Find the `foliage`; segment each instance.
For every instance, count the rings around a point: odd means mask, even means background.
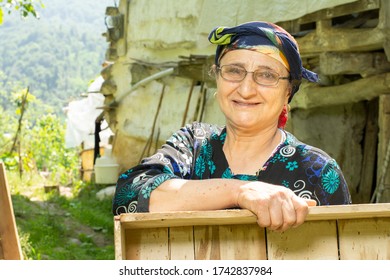
[[[26,18],[22,21],[13,17],[6,21],[0,27],[1,44],[0,49],[0,68],[3,73],[0,77],[0,89],[9,92],[16,90],[11,87],[17,83],[22,87],[29,87],[36,97],[53,107],[55,114],[64,117],[63,109],[71,101],[79,98],[80,94],[87,90],[88,82],[98,76],[101,70],[101,66],[105,59],[105,52],[108,44],[102,34],[106,29],[104,22],[105,8],[114,0],[85,0],[81,1],[75,0],[64,1],[60,0],[45,1],[45,7],[41,12],[40,19]]]
[[[43,8],[44,6],[42,2],[41,1],[27,0],[9,0],[3,1],[5,0],[0,0],[0,26],[3,22],[3,9],[7,10],[9,14],[10,13],[14,10],[19,11],[19,12],[22,17],[26,17],[30,15],[30,14],[37,18],[39,18],[39,16],[37,10],[37,6],[36,2],[39,2],[39,6]]]
[[[78,174],[79,161],[77,149],[69,149],[65,148],[65,126],[58,117],[52,114],[41,116],[30,133],[31,137],[30,147],[29,147],[32,158],[34,158],[35,163],[38,170],[50,171],[52,175],[51,179],[54,183],[59,182],[66,184],[72,181]],[[41,140],[45,138],[45,142]]]
[[[105,43],[101,35],[103,24],[100,32],[98,22],[103,23],[105,7],[112,1],[106,0],[99,1],[87,0],[83,1],[71,0],[66,2],[59,0],[50,0],[42,11],[42,17],[38,20],[29,21],[9,20],[0,27],[0,36],[2,40],[0,48],[0,112],[3,116],[0,120],[0,157],[5,163],[7,170],[23,170],[25,176],[30,176],[31,171],[49,174],[48,181],[65,184],[71,183],[78,174],[79,157],[77,149],[65,149],[65,117],[63,109],[71,99],[76,99],[88,86],[89,81],[95,78],[101,69],[101,65],[104,55]],[[21,119],[21,105],[27,86],[30,92],[28,96],[23,119]],[[11,1],[14,5],[27,3],[27,1]],[[15,139],[18,149],[12,149]],[[10,1],[1,1],[2,6]]]
[[[100,201],[96,200],[95,196],[98,189],[96,186],[80,183],[79,189],[82,189],[78,194],[73,197],[66,197],[55,192],[45,193],[42,188],[38,188],[31,186],[20,187],[22,182],[18,182],[18,189],[11,189],[12,198],[18,231],[20,237],[22,250],[25,259],[29,259],[38,260],[42,259],[57,260],[69,260],[73,259],[82,260],[105,259],[114,259],[113,234],[113,218],[111,212],[111,200],[107,199]],[[37,189],[28,196],[23,194],[28,190],[32,188]],[[11,174],[11,181],[15,182],[16,174]]]
[[[0,27],[0,115],[0,159],[5,163],[10,184],[15,214],[25,259],[113,259],[113,223],[111,211],[111,200],[97,201],[94,196],[98,188],[79,181],[79,149],[65,149],[65,131],[66,126],[63,109],[73,99],[78,98],[80,94],[86,90],[89,81],[95,78],[100,71],[106,46],[105,40],[101,36],[103,29],[99,30],[99,22],[103,24],[105,7],[113,0],[96,1],[92,0],[49,0],[38,21],[36,1],[32,0],[11,1],[7,0],[0,0],[0,17],[2,21],[5,9],[18,10],[22,16],[31,15],[21,20],[6,20]],[[67,186],[72,186],[73,196],[67,197],[54,193],[45,194],[42,187],[48,184]],[[98,234],[104,237],[105,242],[101,245],[94,236]],[[28,93],[22,116],[23,98],[29,88]],[[20,177],[19,169],[24,171]]]
[[[5,111],[5,118],[0,120],[0,139],[3,144],[0,151],[0,158],[5,164],[7,170],[20,170],[24,175],[29,176],[35,172],[46,173],[47,184],[68,184],[77,178],[80,160],[79,155],[79,149],[67,149],[65,146],[65,133],[66,129],[64,120],[49,111],[45,110],[46,107],[31,93],[24,89],[3,97],[4,102],[8,104],[7,109],[0,107],[0,112]],[[25,104],[21,101],[27,96]],[[22,119],[22,104],[24,112]]]

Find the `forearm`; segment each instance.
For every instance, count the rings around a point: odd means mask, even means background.
[[[237,199],[240,188],[243,185],[248,182],[231,179],[218,179],[196,180],[171,179],[166,181],[151,193],[149,208],[149,212],[168,211],[178,211],[182,210],[186,211],[199,210],[213,210],[237,207]]]

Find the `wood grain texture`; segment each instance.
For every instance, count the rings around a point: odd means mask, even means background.
[[[340,259],[345,260],[354,260],[358,259],[371,260],[390,260],[390,218],[375,218],[373,219],[345,220],[339,222],[339,227]]]
[[[184,226],[207,225],[256,224],[256,216],[248,210],[242,209],[236,210],[224,210],[202,211],[182,211],[172,212],[150,213],[143,213],[123,214],[119,216],[120,221],[123,227],[128,228],[144,228],[167,227]],[[381,217],[390,217],[390,203],[382,203],[380,204],[362,204],[344,205],[322,206],[310,207],[306,221],[337,219],[366,218]]]
[[[126,248],[125,259],[140,260],[166,260],[170,259],[169,253],[168,240],[168,228],[158,228],[154,229],[127,229],[125,232],[125,236]]]
[[[10,192],[8,186],[5,170],[3,163],[0,162],[0,259],[13,260],[19,260],[23,258],[20,243],[16,225]]]
[[[325,260],[352,259],[390,259],[390,202],[380,204],[360,204],[352,205],[311,207],[305,223],[297,228],[288,230],[283,233],[273,232],[259,227],[256,222],[256,217],[248,210],[189,211],[156,213],[145,213],[125,214],[114,218],[117,224],[115,229],[116,259],[135,259],[148,260],[152,259],[171,260],[263,260],[267,259],[274,260],[320,259]]]
[[[194,231],[195,235],[195,259],[200,260],[216,260],[220,259],[231,260],[266,260],[266,249],[265,230],[253,224],[249,225],[233,225],[211,226],[197,226]]]
[[[282,233],[267,231],[268,259],[273,260],[335,260],[339,260],[338,251],[336,221],[330,220],[332,221],[316,221],[305,223],[297,228],[286,231]]]
[[[194,245],[194,228],[191,226],[187,226],[185,227],[173,227],[169,229],[169,258],[176,260],[195,260]]]

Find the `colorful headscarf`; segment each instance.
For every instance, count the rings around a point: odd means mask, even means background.
[[[302,65],[302,61],[299,52],[298,45],[294,38],[286,31],[282,28],[274,24],[266,22],[256,21],[242,24],[235,27],[217,27],[210,33],[208,38],[210,42],[217,45],[215,60],[215,64],[218,65],[220,60],[227,51],[237,49],[247,49],[256,51],[267,54],[281,62],[289,71],[293,88],[289,99],[289,103],[298,90],[303,78],[312,82],[319,82],[318,74],[306,69]]]

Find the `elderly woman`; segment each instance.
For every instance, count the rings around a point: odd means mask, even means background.
[[[124,172],[119,178],[113,205],[113,215],[129,212],[145,212],[191,210],[208,210],[234,208],[246,208],[256,214],[259,226],[279,231],[298,226],[304,222],[309,206],[351,203],[349,191],[341,170],[335,160],[321,150],[303,143],[283,129],[287,119],[287,106],[299,88],[302,78],[314,82],[318,81],[317,75],[303,68],[296,41],[283,29],[273,24],[265,22],[249,22],[232,28],[220,27],[213,30],[209,36],[209,41],[217,45],[215,63],[211,69],[215,76],[217,87],[215,96],[226,119],[226,125],[222,127],[203,123],[192,123],[178,130],[156,154],[143,160],[139,165]]]

